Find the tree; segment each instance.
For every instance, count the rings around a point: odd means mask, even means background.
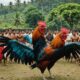
[[[80,3],[80,0],[31,0],[31,3],[35,6],[39,8],[37,9],[39,9],[44,13],[46,14],[44,15],[48,14],[48,12],[59,5],[63,3],[63,4],[68,3]]]
[[[25,13],[26,23],[29,24],[30,27],[35,27],[37,25],[37,21],[41,20],[45,19],[44,18],[41,12],[40,13],[40,9],[39,11],[36,7],[32,6],[29,6],[24,12]]]
[[[24,6],[26,6],[26,1],[23,2]]]
[[[1,3],[0,6],[2,9],[4,5]]]
[[[3,10],[4,6],[1,2],[0,7],[0,13],[3,14]]]
[[[66,22],[67,20],[67,23],[71,26],[69,27],[74,28],[74,26],[76,23],[77,25],[80,20],[80,5],[75,3],[69,3],[67,4],[63,4],[59,6],[58,7],[53,9],[49,14],[47,20],[47,22],[53,21],[54,19],[54,17],[61,16],[62,16],[62,19],[63,17]]]
[[[35,1],[36,0],[31,0],[31,3],[34,3]]]
[[[18,9],[20,6],[20,2],[21,4],[20,0],[16,0],[16,5]]]
[[[20,16],[19,12],[16,12],[16,14],[15,18],[16,16],[15,21],[15,26],[19,27],[17,26],[21,24],[20,21]]]
[[[48,28],[54,30],[58,30],[62,27],[64,26],[68,28],[70,28],[70,25],[66,22],[68,21],[63,20],[65,19],[60,16],[56,16],[55,18],[54,16],[54,19],[50,21],[47,22]]]
[[[13,3],[11,1],[9,4],[10,9],[12,9]]]

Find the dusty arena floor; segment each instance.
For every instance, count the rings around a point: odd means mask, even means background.
[[[28,66],[22,64],[10,63],[12,64],[8,63],[7,66],[5,66],[2,64],[0,64],[0,80],[42,80],[41,74],[39,70],[37,69],[31,70],[28,64]],[[59,60],[51,70],[52,71],[52,75],[54,75],[55,79],[49,79],[48,77],[49,75],[48,76],[48,72],[46,69],[45,74],[45,75],[47,78],[49,80],[80,80],[80,66],[77,64],[68,62],[64,60],[60,60],[60,62]]]

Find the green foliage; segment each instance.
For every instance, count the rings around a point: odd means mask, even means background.
[[[80,15],[80,11],[78,10],[80,10],[79,6],[75,7],[71,5],[73,5],[72,3],[68,8],[66,3],[66,5],[62,5],[61,7],[57,7],[57,6],[63,3],[75,2],[80,3],[80,1],[78,0],[30,0],[33,2],[29,2],[26,4],[25,0],[22,4],[20,0],[15,0],[16,2],[16,3],[14,6],[12,2],[10,2],[8,6],[4,6],[4,4],[0,4],[0,23],[1,21],[3,25],[0,24],[0,26],[4,27],[6,28],[5,24],[6,24],[8,28],[9,26],[11,27],[10,25],[13,25],[12,28],[13,28],[14,24],[17,19],[20,20],[20,24],[17,26],[20,26],[16,28],[32,27],[36,27],[35,26],[37,22],[38,19],[43,20],[46,15],[48,14],[50,10],[54,8],[55,8],[54,10],[50,12],[49,16],[51,16],[47,18],[47,22],[49,22],[48,25],[49,27],[51,24],[51,22],[55,21],[55,25],[54,28],[56,25],[60,25],[59,26],[64,22],[64,26],[66,24],[68,27],[69,25],[73,27],[73,26],[78,25],[77,27],[78,27],[80,26],[76,23],[79,23],[80,25],[80,22],[78,22],[80,18],[79,15]],[[57,14],[59,16],[61,16],[61,18],[64,18],[62,22],[62,23],[52,19],[56,19],[58,20]],[[19,12],[19,18],[16,18],[16,12]],[[57,10],[55,7],[59,8]],[[52,24],[52,29],[53,27],[53,22]],[[72,6],[72,7],[70,9],[70,6]],[[33,6],[30,5],[35,5]],[[24,10],[24,14],[23,12]],[[73,17],[74,15],[75,17]],[[26,18],[26,22],[25,20]],[[57,22],[58,24],[56,24]],[[51,28],[50,26],[49,28]],[[76,13],[76,16],[75,15]],[[44,14],[44,17],[43,16]]]
[[[6,20],[4,16],[5,15],[0,16],[0,28],[14,28],[12,29],[16,28],[15,29],[19,28],[23,28],[28,27],[28,28],[30,27],[26,24],[25,23],[24,19],[24,15],[18,12],[17,14],[19,14],[19,18],[18,18],[20,22],[20,24],[15,25],[17,17],[16,19],[16,13],[10,13],[12,14],[8,13],[10,14],[6,14]]]
[[[63,21],[62,22],[64,27],[66,22],[67,26],[71,25],[70,26],[72,29],[76,23],[76,25],[79,23],[80,19],[80,4],[73,3],[69,3],[67,4],[63,4],[59,6],[56,8],[55,8],[49,13],[47,18],[47,22],[50,22],[54,20],[56,16],[57,17],[60,16],[65,20]],[[59,23],[59,20],[58,21]]]
[[[17,26],[21,24],[20,21],[20,16],[19,12],[17,12],[15,18],[15,24],[13,25]]]
[[[49,11],[54,8],[61,4],[69,3],[73,2],[71,3],[80,3],[80,0],[31,0],[32,4],[36,6],[41,10],[43,10],[41,11],[46,13],[44,14],[48,14]]]
[[[30,27],[35,27],[37,25],[37,21],[41,20],[45,19],[44,18],[41,12],[40,13],[40,9],[39,11],[36,7],[32,6],[29,6],[28,8],[24,10],[24,12],[26,19],[26,23],[29,24]]]
[[[13,25],[8,23],[4,22],[6,23],[1,23],[0,25],[0,29],[5,29],[13,27],[11,26]]]
[[[50,21],[46,22],[48,23],[48,27],[49,29],[58,30],[63,26],[68,27],[66,28],[70,28],[70,25],[66,22],[68,21],[63,20],[65,19],[60,16],[56,16],[55,18],[54,16],[54,19]]]

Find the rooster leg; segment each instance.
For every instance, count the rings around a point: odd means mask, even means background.
[[[5,58],[3,58],[3,65],[6,66],[7,65],[6,62],[7,64],[7,59]]]
[[[54,75],[53,77],[50,70],[48,70],[50,77],[50,78],[54,79]]]
[[[6,54],[5,55],[4,53],[3,58],[4,65],[6,65],[7,61]]]
[[[44,75],[42,72],[42,76],[43,80],[47,80]]]

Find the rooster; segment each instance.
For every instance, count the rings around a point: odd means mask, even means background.
[[[46,45],[46,41],[44,35],[45,35],[46,23],[43,21],[38,21],[37,25],[38,23],[38,25],[34,30],[32,34],[32,38],[33,50],[35,57],[36,61],[38,61],[38,56],[41,51]]]
[[[46,68],[47,68],[50,74],[51,77],[51,73],[50,70],[56,62],[57,61],[63,57],[65,56],[66,58],[70,58],[71,53],[75,59],[78,58],[80,59],[80,50],[79,52],[80,48],[80,43],[78,42],[71,43],[69,44],[65,44],[65,40],[67,36],[67,30],[64,28],[63,28],[60,33],[56,35],[55,39],[52,40],[50,45],[44,47],[40,52],[37,57],[37,60],[39,61],[36,61],[34,51],[33,53],[33,49],[22,43],[16,40],[12,40],[6,37],[0,36],[0,42],[1,42],[0,46],[6,46],[5,50],[4,51],[4,55],[6,51],[10,56],[12,56],[14,58],[20,59],[22,63],[26,63],[25,64],[29,63],[29,64],[33,61],[34,61],[37,62],[30,67],[34,68],[38,67],[40,70],[43,76],[43,80],[47,80],[46,79],[43,74]]]

